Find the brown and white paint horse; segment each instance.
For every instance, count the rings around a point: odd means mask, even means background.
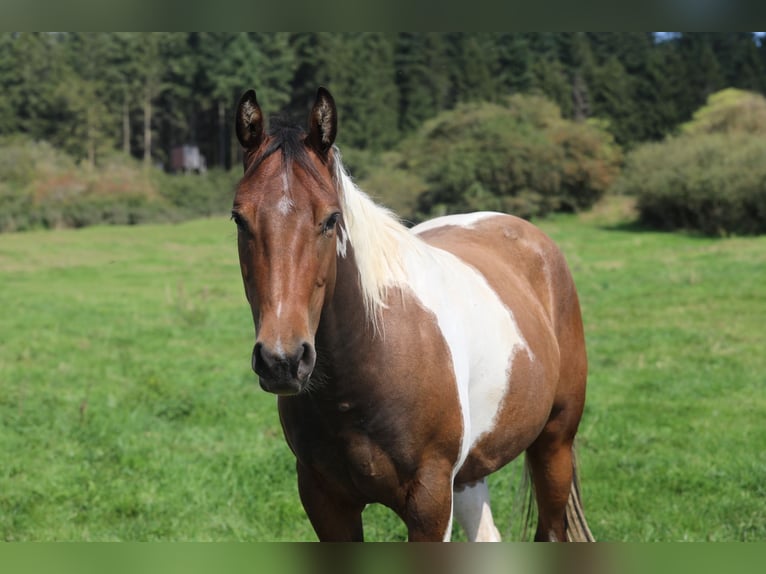
[[[344,169],[336,147],[337,111],[331,94],[321,87],[309,118],[308,132],[294,127],[275,127],[267,134],[254,90],[243,94],[236,115],[236,132],[244,151],[244,176],[238,185],[231,215],[237,225],[241,270],[257,333],[251,361],[263,389],[278,395],[278,409],[285,437],[297,460],[298,487],[302,504],[320,540],[363,540],[362,511],[368,503],[381,503],[393,509],[407,526],[409,540],[450,540],[453,514],[471,540],[500,540],[492,517],[485,478],[525,451],[538,507],[537,540],[592,540],[581,509],[572,449],[584,405],[587,366],[582,322],[575,286],[562,254],[544,233],[522,219],[498,213],[477,213],[436,218],[410,230],[356,187]]]

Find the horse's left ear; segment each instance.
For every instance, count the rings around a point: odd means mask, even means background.
[[[329,91],[323,87],[320,87],[317,92],[316,100],[310,114],[309,121],[309,127],[308,142],[314,149],[318,153],[324,158],[334,143],[337,133],[337,109],[333,98]]]

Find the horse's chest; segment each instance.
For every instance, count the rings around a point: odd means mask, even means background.
[[[314,467],[324,476],[331,479],[348,492],[356,492],[366,501],[383,501],[399,488],[397,466],[391,454],[366,435],[354,433],[339,437],[334,440],[328,440],[319,450],[320,456],[314,456]],[[326,451],[333,450],[332,455]]]
[[[286,419],[288,439],[297,457],[302,463],[315,469],[327,480],[347,492],[357,492],[363,499],[377,500],[398,489],[398,474],[397,469],[407,465],[407,460],[398,460],[395,446],[390,439],[387,444],[375,438],[370,416],[366,416],[361,410],[341,402],[331,418],[316,412],[302,414],[300,424],[291,424]]]
[[[378,482],[384,480],[391,476],[394,470],[394,465],[389,454],[367,437],[363,435],[351,437],[345,445],[345,452],[348,470],[355,481],[369,482],[367,481]]]

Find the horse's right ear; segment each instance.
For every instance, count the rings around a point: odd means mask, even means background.
[[[325,159],[336,138],[337,132],[337,109],[333,98],[329,91],[323,87],[319,87],[317,91],[316,100],[312,108],[309,118],[309,126],[308,141],[313,148],[317,152]]]
[[[236,115],[235,126],[237,137],[242,147],[248,152],[253,151],[259,147],[263,139],[264,127],[263,115],[260,107],[256,99],[256,94],[254,90],[250,89],[243,94],[238,103]]]

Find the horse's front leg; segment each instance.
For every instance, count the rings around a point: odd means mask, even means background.
[[[450,541],[452,526],[453,478],[452,465],[445,463],[433,463],[426,467],[419,469],[409,488],[403,510],[399,512],[408,529],[408,538],[410,542],[421,541]]]
[[[365,507],[347,500],[328,489],[319,475],[299,462],[297,466],[298,485],[300,498],[307,515],[320,541],[363,541],[362,511]]]

